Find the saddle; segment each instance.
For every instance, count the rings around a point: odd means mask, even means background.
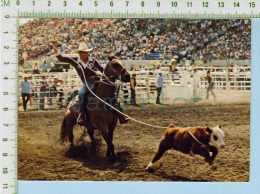
[[[94,106],[97,105],[97,98],[90,92],[89,92],[85,99],[86,101],[87,106],[90,105],[90,106],[92,109],[95,108]],[[118,117],[121,124],[123,124],[127,122],[123,115],[120,114],[112,108],[104,104],[104,106],[98,108],[107,108],[107,110],[111,110],[113,114],[113,115]],[[75,96],[72,100],[70,104],[69,110],[72,112],[78,112],[79,100],[78,96]],[[121,112],[123,112],[123,110],[120,106],[120,103],[118,102],[116,97],[114,98],[116,99],[109,103],[111,105],[117,109]],[[92,92],[93,90],[94,94],[96,94],[98,87],[100,83],[100,81],[96,81],[91,88]],[[90,118],[88,115],[88,107],[85,112],[86,117],[85,121],[88,122],[89,122]],[[91,105],[92,105],[93,105],[92,108]]]
[[[72,99],[71,100],[69,110],[73,112],[76,111],[76,112],[78,111],[79,101],[78,95],[77,95]],[[97,89],[100,82],[96,81],[90,89],[96,94]],[[93,99],[94,99],[94,97],[92,93],[90,92],[89,91],[88,95],[87,95],[85,100],[90,101]],[[84,112],[87,114],[87,111]]]

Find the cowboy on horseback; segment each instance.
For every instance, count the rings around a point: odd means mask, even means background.
[[[79,93],[79,100],[78,115],[77,124],[82,125],[84,125],[86,116],[87,106],[87,97],[89,93],[89,88],[92,89],[95,83],[95,79],[88,79],[94,76],[103,76],[103,73],[104,69],[100,64],[95,58],[89,56],[89,52],[92,51],[93,47],[88,47],[86,43],[80,43],[79,46],[78,50],[76,50],[76,54],[60,54],[57,47],[57,41],[52,41],[54,52],[55,53],[58,60],[64,62],[71,64],[75,69],[80,78],[83,83],[83,85],[80,90]],[[123,124],[127,122],[126,118],[121,114],[119,115],[118,115],[120,123]]]

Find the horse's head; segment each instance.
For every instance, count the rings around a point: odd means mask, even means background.
[[[104,71],[104,74],[110,79],[118,79],[126,83],[130,81],[130,75],[123,63],[115,56],[110,56],[108,57],[109,61]]]

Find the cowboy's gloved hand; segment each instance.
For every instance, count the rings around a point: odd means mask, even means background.
[[[97,76],[103,76],[103,73],[99,72],[101,71],[97,71],[95,72]]]

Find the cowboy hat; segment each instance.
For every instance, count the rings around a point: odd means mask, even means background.
[[[174,58],[170,60],[172,61],[170,62],[176,61]]]
[[[87,44],[82,42],[82,43],[79,44],[79,48],[74,52],[79,53],[80,51],[84,52],[88,52],[93,50],[93,47],[89,47]]]

